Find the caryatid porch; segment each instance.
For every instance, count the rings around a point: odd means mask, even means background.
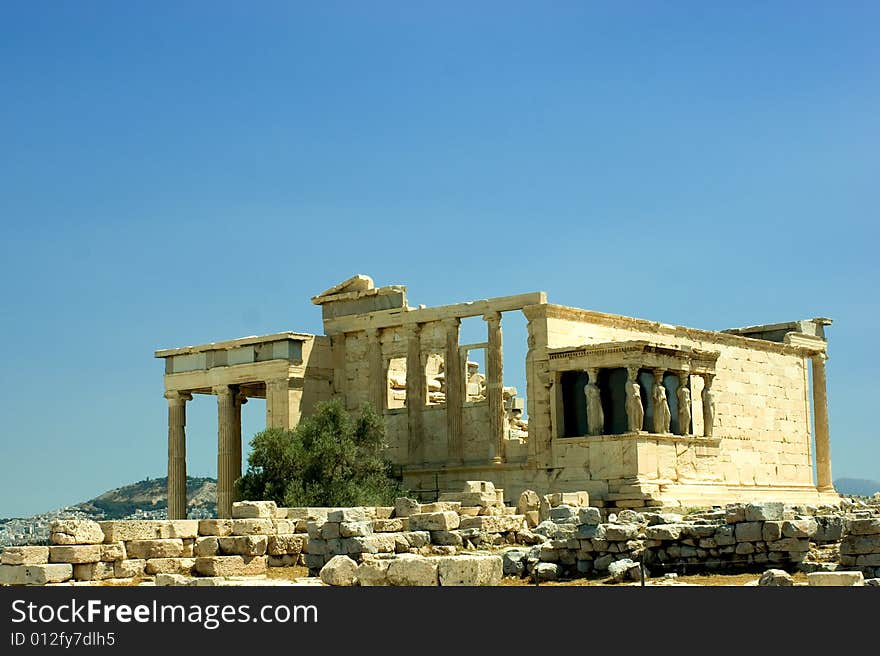
[[[321,353],[327,350],[326,338],[300,333],[286,332],[256,337],[249,337],[209,344],[156,351],[155,357],[165,359],[165,396],[168,401],[168,518],[175,519],[186,518],[186,404],[195,394],[216,395],[218,408],[217,517],[230,517],[234,493],[234,483],[242,474],[241,408],[248,398],[266,399],[266,426],[286,429],[296,425],[303,411],[326,395],[322,387],[329,389],[329,373],[321,370]],[[307,367],[309,371],[309,384],[305,383]]]

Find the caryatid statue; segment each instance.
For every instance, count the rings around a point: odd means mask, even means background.
[[[597,370],[588,370],[589,381],[585,388],[588,429],[588,435],[602,435],[604,432],[604,414],[601,401],[600,390],[596,383],[597,377]]]
[[[703,374],[704,386],[701,394],[703,410],[704,426],[704,437],[712,437],[715,413],[715,407],[714,398],[711,390],[711,386],[714,375],[710,374]]]
[[[668,433],[670,428],[671,420],[671,415],[668,404],[665,387],[662,383],[662,372],[660,373],[655,373],[655,381],[653,387],[652,397],[653,401],[653,427],[655,433]]]
[[[637,432],[642,430],[644,419],[644,409],[642,404],[640,386],[636,379],[637,370],[629,372],[630,376],[626,386],[626,410],[628,421],[628,430],[631,432]]]
[[[688,435],[690,431],[691,415],[691,393],[688,384],[688,374],[684,372],[680,374],[680,382],[676,394],[678,405],[677,416],[680,435]]]

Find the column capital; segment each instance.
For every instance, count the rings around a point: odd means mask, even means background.
[[[496,321],[500,322],[501,318],[501,313],[497,311],[490,311],[485,313],[482,317],[485,321],[490,322]]]
[[[457,328],[460,326],[461,320],[459,317],[448,317],[441,320],[442,325],[448,330]]]
[[[817,352],[812,355],[811,358],[814,365],[822,365],[828,360],[828,356],[826,352]]]
[[[716,374],[714,373],[705,372],[698,374],[703,378],[704,384],[707,388],[711,386]]]
[[[368,327],[364,329],[366,337],[372,340],[378,338],[380,331],[380,329],[376,327]]]
[[[638,378],[638,374],[640,367],[637,365],[630,365],[626,367],[628,375],[628,380],[631,382],[637,382]]]
[[[264,382],[267,386],[271,385],[276,386],[285,386],[289,384],[288,381],[290,380],[287,378],[277,378],[273,379],[269,379]]]
[[[405,333],[409,336],[414,336],[418,335],[421,329],[420,323],[415,322],[411,322],[413,323],[408,323],[403,326]]]
[[[232,394],[232,390],[229,385],[218,385],[213,387],[212,388],[212,393],[218,396],[228,396],[231,398]]]
[[[183,391],[166,391],[163,396],[169,401],[169,405],[181,405],[193,398],[191,393]]]

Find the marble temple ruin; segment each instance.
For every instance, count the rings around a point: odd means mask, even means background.
[[[385,419],[388,458],[401,468],[405,487],[424,497],[460,489],[469,480],[491,480],[513,500],[528,488],[543,493],[586,490],[593,501],[607,507],[680,506],[768,500],[796,503],[833,503],[839,498],[832,487],[825,364],[827,355],[824,318],[717,331],[700,330],[548,303],[544,291],[434,307],[409,307],[405,285],[375,287],[372,278],[358,274],[311,299],[323,312],[324,335],[288,332],[155,351],[165,363],[164,387],[168,406],[168,509],[171,520],[186,517],[186,404],[196,395],[216,395],[218,412],[218,518],[231,517],[235,481],[242,469],[241,406],[250,398],[265,398],[267,427],[292,428],[320,402],[339,396],[352,411],[369,402]],[[504,384],[503,314],[521,312],[527,319],[526,398]],[[485,341],[461,344],[461,321],[476,316],[485,322]],[[484,352],[485,371],[467,356],[476,351]]]

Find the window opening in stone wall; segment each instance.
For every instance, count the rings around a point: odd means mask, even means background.
[[[480,402],[486,400],[486,374],[485,376],[486,351],[485,347],[464,349],[463,354],[465,366],[465,385],[466,389],[465,398],[465,402]]]
[[[407,389],[406,388],[406,357],[389,358],[387,372],[387,399],[386,408],[391,409],[402,408],[406,406]]]
[[[427,405],[444,405],[446,401],[446,388],[445,363],[443,354],[433,352],[428,352],[425,357],[425,380],[427,388]]]

